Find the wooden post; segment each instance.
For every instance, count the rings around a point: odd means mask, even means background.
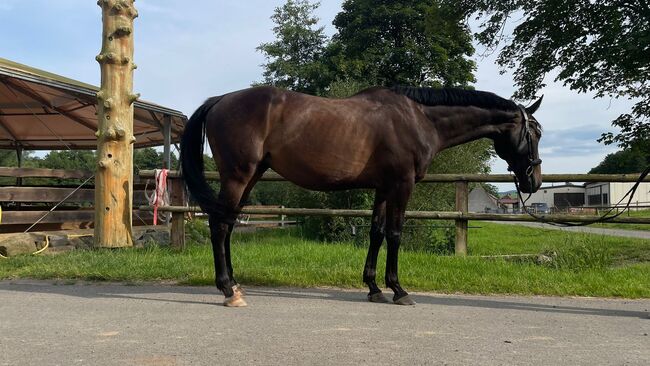
[[[23,148],[21,145],[17,145],[16,150],[17,162],[18,168],[22,168],[23,162]],[[17,177],[16,180],[16,186],[20,187],[23,183],[23,179],[21,177]],[[16,208],[17,210],[21,210],[22,206],[22,203],[18,202]]]
[[[23,162],[23,148],[21,145],[17,145],[16,149],[17,165],[18,168],[22,168]],[[18,177],[17,179],[16,177],[16,185],[18,186],[22,186],[22,178]]]
[[[96,58],[100,65],[101,73],[101,88],[97,93],[98,105],[97,158],[97,169],[95,179],[95,245],[99,247],[127,247],[133,245],[132,230],[132,220],[133,144],[135,140],[133,133],[133,103],[139,96],[132,93],[133,79],[133,70],[137,67],[133,62],[133,20],[138,16],[134,4],[134,0],[100,0],[96,3],[102,8],[103,31],[101,52]]]
[[[456,219],[455,222],[456,231],[455,240],[455,254],[459,256],[463,256],[467,255],[467,242],[468,220],[464,219]],[[464,213],[468,212],[468,181],[458,181],[455,183],[456,189],[456,198],[455,207],[457,211]]]
[[[286,226],[285,225],[285,221],[287,221],[287,216],[283,214],[281,214],[280,217],[280,222],[279,226],[282,227]],[[285,206],[283,205],[281,205],[280,208],[285,208]]]
[[[184,250],[185,246],[185,231],[184,220],[185,212],[173,212],[172,215],[170,233],[171,244],[172,248],[179,250]],[[186,206],[185,192],[182,179],[178,178],[168,178],[169,185],[171,189],[170,192],[170,197],[171,205],[176,206]]]
[[[171,164],[171,129],[172,119],[171,115],[166,115],[163,119],[163,125],[164,147],[163,156],[164,160],[163,163],[163,167],[167,169],[172,169]]]

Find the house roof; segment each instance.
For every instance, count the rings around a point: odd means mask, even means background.
[[[96,113],[96,94],[98,87],[8,60],[0,58],[0,149],[14,149],[20,146],[27,150],[80,149],[96,149],[97,118]],[[178,142],[187,118],[182,112],[139,99],[134,102],[134,134],[136,138],[135,147],[146,147],[164,144],[163,125],[166,119],[171,119],[171,143]]]
[[[573,184],[569,182],[567,182],[567,183],[559,185],[547,186],[543,186],[538,189],[541,190],[547,189],[545,190],[552,189],[565,188],[569,187],[574,188],[583,188],[583,186],[582,184],[578,185],[579,184]]]
[[[508,194],[499,199],[498,202],[502,204],[515,204],[519,202],[518,198],[513,198]]]

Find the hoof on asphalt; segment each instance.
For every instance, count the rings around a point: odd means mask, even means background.
[[[388,299],[384,296],[382,292],[378,292],[373,294],[368,294],[368,301],[376,303],[387,303],[389,302]]]
[[[247,305],[246,301],[244,300],[242,295],[236,292],[233,296],[225,298],[223,305],[227,307],[246,307]]]
[[[236,284],[233,288],[234,292],[237,293],[237,292],[241,294],[241,295],[245,295],[246,293],[244,289],[242,288],[240,284]]]
[[[235,285],[234,287],[233,285],[233,296],[225,298],[223,305],[227,307],[243,307],[247,306],[247,304],[244,299],[243,296],[244,292],[243,291],[239,285]]]
[[[407,295],[397,299],[396,298],[393,302],[396,304],[401,305],[416,305],[416,303],[415,301],[411,299],[409,295]]]

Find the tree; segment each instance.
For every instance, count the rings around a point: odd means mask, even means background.
[[[85,170],[91,172],[95,171],[96,164],[95,159],[95,153],[92,151],[77,150],[79,151],[67,150],[52,150],[40,162],[40,166],[44,168],[55,169],[80,170]]]
[[[475,81],[473,74],[475,63],[468,58],[474,51],[471,41],[471,34],[464,21],[464,14],[457,10],[456,6],[443,4],[440,0],[346,0],[343,4],[343,9],[336,17],[333,23],[338,31],[328,49],[338,72],[352,79],[368,81],[375,84],[388,86],[398,84],[421,86],[466,86]]]
[[[138,174],[139,170],[152,170],[161,168],[164,161],[164,157],[162,152],[157,151],[153,148],[149,147],[149,148],[134,149],[133,162],[134,174]],[[178,167],[178,161],[177,157],[173,154],[171,154],[171,162],[172,170],[174,167]]]
[[[505,68],[515,68],[515,81],[519,88],[515,96],[519,98],[531,99],[539,89],[545,85],[545,77],[557,70],[556,80],[579,92],[595,92],[597,97],[630,98],[636,101],[631,111],[618,117],[611,123],[622,130],[618,133],[604,133],[599,140],[607,144],[615,143],[627,149],[637,141],[650,140],[650,127],[647,122],[650,115],[650,23],[650,8],[647,0],[601,0],[593,1],[575,0],[553,1],[493,0],[464,0],[450,2],[465,10],[467,15],[474,14],[483,21],[477,39],[483,44],[494,49],[501,44],[505,45],[498,57],[498,64]],[[521,18],[511,37],[503,37],[504,26],[511,17]]]
[[[468,87],[473,80],[474,63],[468,58],[474,51],[471,42],[471,33],[463,21],[463,13],[439,0],[402,0],[394,1],[346,0],[334,23],[338,31],[330,41],[323,37],[296,37],[296,35],[314,34],[315,17],[311,14],[318,5],[304,1],[288,0],[286,4],[276,10],[272,19],[277,25],[274,31],[278,39],[272,43],[262,44],[258,49],[275,58],[264,66],[264,74],[266,83],[298,91],[305,91],[328,97],[339,98],[350,96],[369,86],[401,84],[428,86],[457,86]],[[310,192],[286,184],[263,182],[255,188],[252,200],[264,204],[280,204],[297,207],[368,208],[372,204],[373,192],[359,190],[339,192]],[[490,141],[483,140],[444,152],[431,166],[430,172],[488,172],[492,151]],[[305,218],[306,233],[324,240],[350,239],[351,227],[364,220],[344,218]],[[453,207],[454,187],[440,185],[418,185],[409,206],[418,209],[448,209]],[[405,239],[405,247],[422,249],[421,245],[430,245],[434,238],[429,226],[421,226],[412,231],[412,240]],[[366,230],[359,230],[357,237],[361,243]],[[296,38],[310,42],[291,42]],[[304,54],[295,50],[303,50],[312,54]],[[310,73],[314,69],[326,71]],[[307,84],[298,82],[307,80]]]
[[[646,149],[636,146],[607,155],[600,164],[589,171],[589,174],[621,174],[638,173],[644,170],[647,166],[649,162],[650,152]]]
[[[264,66],[264,83],[296,91],[315,94],[325,88],[329,83],[326,67],[322,63],[322,58],[327,38],[324,34],[324,27],[315,28],[319,20],[312,14],[320,3],[311,3],[307,0],[288,0],[283,6],[276,8],[271,18],[276,25],[273,30],[276,37],[275,41],[262,44],[256,48],[265,55],[268,61]]]
[[[46,156],[36,162],[39,167],[51,169],[82,170],[90,172],[95,172],[96,163],[95,152],[91,151],[77,150],[54,150],[49,152]],[[58,185],[76,185],[82,183],[85,179],[31,178],[29,182],[36,185],[47,185],[51,184]]]

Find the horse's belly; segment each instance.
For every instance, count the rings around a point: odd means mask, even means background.
[[[332,190],[356,188],[370,188],[374,186],[369,174],[369,167],[367,162],[346,158],[335,153],[311,154],[307,150],[301,153],[270,155],[270,165],[272,169],[288,180],[304,188],[314,190]]]

